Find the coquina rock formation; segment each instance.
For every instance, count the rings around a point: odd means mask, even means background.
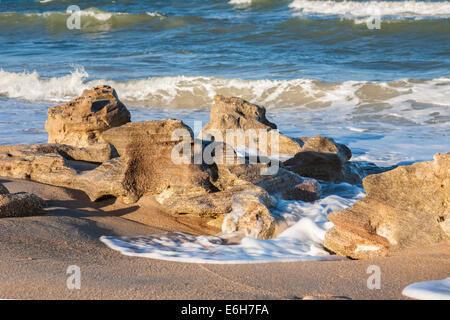
[[[0,146],[0,152],[7,152],[13,150],[21,150],[33,153],[48,154],[56,154],[61,155],[64,159],[81,161],[99,163],[112,159],[113,157],[117,157],[117,153],[113,147],[106,143],[99,144],[88,147],[84,147],[80,148],[71,146],[70,145],[51,143],[53,144],[20,145],[12,146]]]
[[[312,201],[320,197],[320,186],[315,180],[302,178],[297,174],[281,168],[268,175],[264,173],[279,162],[249,164],[247,160],[238,157],[231,146],[219,141],[203,141],[194,139],[192,130],[181,121],[172,119],[146,121],[129,123],[129,113],[112,88],[104,85],[84,92],[82,96],[69,103],[49,109],[46,127],[49,133],[49,144],[0,147],[0,176],[32,180],[48,184],[82,190],[94,201],[106,196],[114,196],[127,203],[137,202],[142,196],[151,195],[172,214],[191,214],[211,219],[215,225],[221,225],[224,232],[239,232],[259,238],[269,238],[273,236],[277,222],[270,212],[280,198]],[[238,108],[234,114],[236,118],[230,128],[248,129],[253,128],[271,129],[277,127],[265,119],[265,109],[245,102],[241,99],[217,97],[215,102],[225,108],[231,104]],[[280,139],[285,146],[290,145],[292,154],[300,149],[296,141],[280,134]],[[115,155],[107,151],[104,146],[114,151]]]
[[[4,194],[0,195],[0,218],[11,217],[21,217],[39,215],[43,214],[44,201],[36,195],[28,193],[16,193],[14,194]]]
[[[215,97],[215,103],[211,111],[211,121],[204,129],[201,135],[205,140],[194,139],[192,130],[181,121],[173,119],[153,120],[130,123],[130,114],[111,87],[100,86],[84,92],[82,96],[69,103],[51,108],[46,126],[49,136],[49,144],[10,146],[0,146],[0,176],[31,180],[48,184],[82,190],[94,201],[106,196],[114,196],[127,203],[134,203],[144,196],[153,196],[169,213],[195,215],[209,219],[212,224],[221,226],[224,232],[236,232],[262,239],[273,237],[281,223],[270,213],[280,199],[314,201],[321,196],[321,187],[316,179],[325,181],[359,183],[366,173],[355,164],[349,161],[352,155],[350,149],[330,138],[319,136],[295,139],[282,135],[275,130],[276,125],[266,119],[265,109],[238,98]],[[419,163],[366,177],[363,181],[367,196],[348,209],[330,214],[329,219],[335,226],[326,233],[325,245],[328,249],[341,255],[359,259],[383,255],[401,248],[426,245],[450,240],[450,153],[436,155],[434,161]],[[250,141],[248,135],[244,142],[227,144],[213,134],[224,137],[228,130],[261,130],[275,134],[279,143],[279,149],[268,141],[268,148],[259,149],[259,163],[253,163],[235,152],[236,147],[260,146],[259,141]],[[11,194],[0,184],[0,217],[24,216],[42,213],[43,201],[34,195],[22,193]],[[277,153],[291,155],[290,159],[282,163],[268,157],[276,149]],[[371,174],[379,169],[370,167]]]
[[[0,148],[0,176],[28,179],[53,185],[83,190],[94,201],[105,196],[114,196],[122,199],[127,203],[136,202],[143,194],[159,194],[167,188],[182,190],[187,193],[205,192],[210,189],[209,177],[210,173],[201,165],[175,165],[171,160],[171,153],[173,146],[183,141],[179,138],[171,141],[173,131],[178,129],[191,130],[179,120],[163,120],[132,123],[121,128],[120,132],[115,131],[106,135],[109,140],[117,145],[120,156],[97,166],[83,166],[51,148],[43,148],[36,146],[22,148],[18,146],[4,147]]]
[[[325,240],[325,247],[338,254],[357,259],[362,259],[386,255],[391,251],[409,247],[415,247],[428,245],[440,242],[450,242],[450,153],[435,154],[433,161],[417,163],[409,166],[402,166],[390,171],[366,177],[363,181],[367,196],[354,204],[351,208],[329,214],[328,219],[334,223],[334,227],[327,232]]]
[[[215,175],[214,168],[203,163],[194,163],[194,142],[192,130],[180,120],[166,119],[164,120],[152,120],[132,123],[106,131],[102,136],[104,140],[114,145],[120,156],[121,161],[126,163],[125,179],[123,181],[125,189],[134,194],[137,199],[146,194],[154,195],[163,193],[168,194],[190,194],[195,195],[209,192],[214,189],[210,179]],[[188,151],[178,158],[179,153],[173,153],[177,146],[185,146]]]
[[[253,149],[257,149],[260,154],[265,155],[293,155],[302,150],[299,143],[294,139],[288,137],[278,132],[276,124],[270,122],[266,117],[266,112],[265,108],[251,103],[236,97],[227,98],[217,94],[214,99],[214,104],[211,109],[210,116],[210,121],[203,129],[199,137],[205,140],[225,141],[228,144],[237,147],[242,146]],[[267,143],[261,141],[257,134],[253,136],[249,134],[250,130],[259,130],[266,131],[268,135]],[[227,133],[235,133],[240,136],[241,140],[239,138],[233,139],[227,139]],[[247,136],[243,133],[239,134],[239,130],[246,131]],[[276,141],[278,145],[273,145],[270,141]],[[273,133],[274,138],[270,137]]]
[[[287,160],[283,163],[283,167],[296,173],[302,176],[336,183],[345,182],[355,184],[361,183],[361,179],[364,175],[364,171],[357,166],[359,165],[349,162],[352,155],[351,150],[345,145],[337,143],[331,138],[324,137],[317,135],[310,138],[303,138],[299,139],[302,144],[301,151],[292,158]]]
[[[206,140],[194,139],[192,130],[181,121],[173,119],[153,120],[131,123],[128,111],[118,98],[114,90],[107,86],[100,86],[84,92],[82,96],[66,104],[50,108],[46,125],[49,135],[49,144],[13,146],[0,146],[0,176],[34,180],[42,183],[82,190],[94,201],[107,196],[117,197],[126,203],[134,203],[144,196],[153,196],[171,214],[190,214],[210,219],[212,224],[221,226],[224,232],[239,232],[259,238],[273,237],[278,221],[269,211],[277,205],[277,199],[313,201],[321,196],[320,184],[314,179],[300,176],[316,177],[326,180],[325,174],[340,176],[351,156],[350,150],[328,138],[319,137],[292,139],[275,131],[276,125],[268,121],[265,115],[265,109],[238,98],[228,98],[217,96],[211,114],[211,121],[202,132],[209,135],[212,131],[225,133],[229,129],[236,129],[238,134],[248,129],[274,133],[281,146],[277,153],[295,155],[295,163],[278,168],[280,162],[265,157],[266,153],[261,150],[258,164],[249,163],[249,158],[238,156],[234,149],[237,145],[229,145],[219,139],[212,140],[210,135]],[[327,162],[299,163],[298,158],[311,153],[329,156],[333,159]],[[275,148],[268,139],[268,155]],[[252,145],[248,137],[244,144]],[[338,163],[335,167],[329,163]]]
[[[92,89],[84,91],[81,96],[67,103],[49,108],[48,113],[48,119],[46,122],[46,129],[48,133],[48,143],[67,145],[78,148],[89,149],[85,152],[90,156],[89,160],[93,162],[101,162],[111,159],[113,151],[110,145],[104,142],[101,138],[101,133],[111,128],[130,122],[130,114],[126,107],[119,99],[114,89],[108,86],[98,86]],[[86,160],[84,159],[75,159],[78,160]]]
[[[28,216],[39,215],[43,213],[44,201],[40,198],[33,194],[27,193],[17,193],[13,194],[9,193],[8,189],[1,184],[0,185],[0,218],[13,217],[21,217]]]
[[[83,190],[93,201],[106,196],[115,196],[128,203],[137,202],[143,195],[153,195],[172,214],[193,214],[218,220],[221,225],[225,215],[233,212],[233,218],[223,222],[223,229],[228,232],[240,231],[259,238],[268,238],[273,236],[276,222],[269,209],[276,204],[275,196],[302,184],[305,180],[296,174],[282,169],[275,175],[264,176],[260,174],[263,164],[253,165],[235,163],[219,165],[215,164],[195,163],[194,152],[187,155],[186,163],[173,163],[173,149],[178,145],[188,150],[195,151],[196,146],[190,129],[180,120],[165,119],[132,123],[103,132],[103,139],[113,145],[120,156],[96,166],[86,166],[68,159],[53,149],[40,149],[36,146],[21,149],[20,146],[4,147],[0,154],[0,176],[28,179],[53,185]],[[180,130],[188,135],[187,141],[176,133]],[[203,150],[202,143],[199,151]]]
[[[239,98],[234,97],[228,98],[216,94],[210,114],[210,121],[203,129],[199,137],[206,140],[224,141],[228,144],[238,148],[244,148],[250,153],[257,150],[260,155],[288,159],[283,163],[283,167],[305,177],[335,182],[361,183],[361,178],[365,173],[355,164],[349,162],[352,154],[349,148],[342,144],[336,143],[332,138],[328,138],[318,135],[313,137],[291,138],[280,133],[276,130],[277,126],[266,118],[266,111],[264,107],[256,105]],[[257,135],[260,131],[267,132],[267,137]],[[230,133],[237,135],[241,138],[234,138]]]

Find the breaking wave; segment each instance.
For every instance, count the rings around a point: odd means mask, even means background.
[[[404,79],[388,82],[349,81],[330,83],[309,79],[277,80],[248,80],[190,76],[156,77],[123,81],[118,81],[105,79],[87,80],[89,75],[82,67],[63,77],[42,78],[36,71],[19,73],[5,71],[0,69],[0,96],[33,101],[52,102],[64,102],[79,96],[83,90],[101,84],[107,84],[114,87],[123,101],[133,106],[192,109],[208,109],[211,105],[215,94],[240,97],[264,105],[268,108],[277,108],[294,107],[312,110],[331,107],[372,108],[381,110],[407,108],[414,110],[420,110],[435,107],[445,112],[450,107],[450,78],[442,78],[427,80]]]
[[[450,17],[450,1],[436,2],[414,1],[339,1],[341,2],[326,0],[327,1],[295,0],[288,6],[292,9],[303,15],[336,16],[342,16],[365,17],[374,15],[387,16],[392,16],[397,18],[406,17]]]
[[[94,8],[79,11],[81,26],[81,31],[100,31],[152,22],[161,22],[167,17],[157,12],[130,13],[120,12],[109,12]],[[0,12],[0,30],[20,27],[21,28],[44,26],[59,31],[67,31],[67,19],[70,17],[71,13],[56,11],[50,11],[46,12]]]

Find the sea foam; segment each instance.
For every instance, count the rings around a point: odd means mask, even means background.
[[[330,255],[323,247],[322,243],[326,232],[333,225],[325,218],[329,213],[349,207],[356,201],[364,196],[362,189],[345,183],[336,185],[336,189],[341,191],[340,195],[333,195],[327,196],[313,203],[280,200],[272,213],[276,217],[282,217],[291,225],[274,239],[261,240],[245,236],[240,243],[236,245],[223,244],[222,237],[227,239],[228,235],[213,236],[194,236],[178,232],[163,234],[133,237],[123,237],[105,236],[101,237],[101,241],[111,248],[120,252],[124,255],[190,263],[228,264],[258,263],[321,260],[333,260],[342,258]]]
[[[242,97],[255,103],[262,104],[269,108],[303,107],[307,109],[322,109],[334,106],[350,109],[368,103],[388,103],[393,107],[397,106],[402,108],[409,107],[413,104],[428,105],[444,109],[449,106],[450,86],[450,78],[440,78],[428,80],[402,79],[388,82],[350,81],[331,83],[326,83],[321,81],[309,79],[277,80],[262,79],[258,80],[228,79],[212,77],[190,76],[155,77],[125,81],[117,81],[106,79],[102,79],[87,81],[89,74],[82,66],[65,76],[46,78],[42,77],[36,72],[8,72],[0,69],[0,96],[35,101],[64,102],[79,96],[84,89],[93,87],[99,84],[106,84],[114,87],[124,102],[163,108],[208,109],[211,105],[215,94]]]
[[[442,280],[429,281],[414,283],[406,287],[402,292],[402,294],[408,297],[421,300],[450,300],[450,277]]]
[[[436,2],[414,1],[366,1],[362,2],[352,1],[328,1],[295,0],[288,6],[292,9],[304,15],[316,15],[335,16],[333,15],[360,17],[366,17],[374,15],[386,16],[409,17],[446,17],[450,16],[450,1]]]

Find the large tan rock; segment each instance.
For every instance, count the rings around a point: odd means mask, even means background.
[[[231,198],[232,206],[232,210],[229,214],[225,216],[222,227],[222,231],[226,233],[239,232],[243,233],[244,235],[260,239],[273,238],[276,227],[276,223],[275,219],[270,213],[269,208],[273,208],[277,203],[263,189],[256,187],[254,188],[248,188],[244,191],[235,193]]]
[[[135,193],[138,198],[145,194],[158,195],[164,192],[181,195],[188,194],[193,195],[209,192],[214,189],[210,177],[214,175],[214,167],[201,162],[197,164],[194,160],[195,150],[193,135],[191,129],[180,120],[167,119],[163,120],[154,120],[131,123],[104,132],[102,136],[106,141],[114,145],[120,156],[127,163],[127,167],[125,180],[127,189]],[[184,144],[189,152],[184,157],[174,158],[174,150]]]
[[[303,179],[285,170],[276,177],[266,176],[262,178],[259,174],[260,168],[245,165],[228,168],[223,167],[220,171],[216,165],[197,164],[191,163],[193,155],[189,156],[189,163],[174,164],[171,157],[174,146],[181,143],[181,139],[173,139],[173,132],[180,129],[192,133],[180,120],[163,120],[129,124],[105,133],[105,139],[116,145],[121,156],[98,165],[87,168],[81,163],[67,160],[57,153],[47,153],[24,150],[14,146],[0,153],[0,176],[28,179],[53,185],[83,190],[93,201],[106,196],[115,196],[128,203],[136,202],[144,195],[154,195],[172,214],[192,214],[222,221],[225,216],[234,210],[233,203],[245,195],[251,200],[252,206],[244,206],[241,216],[232,224],[227,224],[227,230],[238,230],[260,238],[273,236],[274,220],[266,206],[274,201],[264,189],[252,183],[275,189],[269,182],[280,183],[280,189],[289,187],[291,181],[293,185]]]
[[[183,130],[192,136],[191,130],[180,121],[168,119],[168,120],[137,122],[113,129],[105,133],[105,138],[116,146],[120,156],[88,170],[78,170],[76,164],[66,159],[52,149],[42,150],[36,147],[32,148],[19,148],[15,146],[5,147],[0,152],[0,176],[32,180],[53,185],[83,190],[93,201],[105,196],[114,196],[122,199],[128,203],[135,202],[145,194],[157,195],[166,191],[176,194],[188,194],[192,195],[208,192],[214,188],[209,179],[213,174],[210,170],[210,166],[202,164],[194,164],[193,159],[189,159],[189,164],[175,164],[172,160],[172,148],[183,140],[180,136],[172,140],[172,134],[177,130]]]
[[[283,162],[282,167],[294,172],[301,176],[338,183],[343,182],[354,184],[360,183],[364,174],[363,170],[353,163],[349,162],[352,154],[349,148],[342,144],[336,143],[333,139],[317,135],[310,138],[300,138],[304,143],[301,152],[297,153],[294,157]]]
[[[309,201],[315,200],[318,195],[312,200],[311,192],[295,193],[299,188],[307,189],[307,185],[317,183],[314,179],[305,179],[282,168],[275,175],[261,175],[261,169],[267,165],[261,164],[251,165],[246,164],[242,165],[218,165],[217,177],[212,182],[218,191],[192,196],[187,195],[177,196],[166,192],[160,195],[157,200],[173,213],[193,214],[216,219],[220,222],[223,232],[239,232],[245,235],[262,239],[272,238],[279,221],[270,214],[270,209],[274,208],[277,203],[276,198],[287,198],[286,194],[292,194],[289,199]]]
[[[0,151],[0,176],[21,179],[27,179],[51,185],[65,187],[84,191],[92,201],[94,201],[106,196],[112,196],[123,199],[127,203],[136,202],[139,198],[133,191],[127,189],[125,174],[128,167],[126,162],[119,158],[114,159],[107,161],[100,165],[90,165],[82,162],[70,161],[55,153],[44,153],[27,150],[29,149],[22,150],[13,145],[9,151]]]
[[[276,220],[270,213],[270,209],[276,207],[276,200],[269,195],[267,191],[250,183],[242,183],[242,184],[231,186],[224,190],[192,196],[177,196],[165,195],[156,199],[162,204],[172,213],[185,214],[192,214],[210,218],[218,221],[223,232],[227,233],[236,232],[240,232],[245,236],[249,236],[261,239],[273,238],[276,224]]]
[[[11,217],[23,217],[30,216],[39,215],[43,214],[43,208],[45,204],[43,200],[37,196],[33,194],[25,193],[17,193],[13,194],[0,194],[0,218]]]
[[[319,199],[322,193],[322,189],[320,184],[317,180],[313,179],[304,179],[302,182],[290,188],[283,192],[283,198],[287,200],[299,200],[307,202],[311,202]]]
[[[100,152],[111,153],[112,151],[109,145],[104,142],[101,138],[101,133],[111,128],[130,122],[130,114],[126,107],[119,99],[114,89],[108,86],[99,86],[92,89],[84,91],[81,96],[67,103],[49,108],[48,113],[48,119],[45,126],[48,133],[48,143],[64,144],[75,147],[89,149],[94,148],[93,152]]]
[[[313,152],[330,155],[335,155],[339,160],[344,165],[352,156],[351,150],[346,146],[342,144],[336,143],[332,138],[320,136],[321,135],[317,135],[310,138],[302,138],[301,140],[303,141],[302,152]]]
[[[302,176],[329,181],[338,182],[361,183],[361,173],[358,167],[348,162],[352,155],[350,149],[344,145],[337,143],[331,138],[323,137],[319,135],[309,138],[290,138],[276,131],[277,126],[266,118],[266,112],[265,108],[235,97],[229,98],[217,95],[214,100],[210,115],[210,122],[203,128],[199,137],[205,140],[224,141],[229,145],[252,154],[256,151],[261,156],[276,156],[280,155],[280,159],[290,159],[284,162],[284,167]]]
[[[19,145],[9,146],[11,145],[0,146],[0,152],[7,152],[13,150],[19,150],[28,151],[33,153],[52,154],[56,154],[61,155],[64,159],[82,161],[96,163],[101,163],[111,159],[112,158],[117,156],[117,153],[111,145],[107,143],[98,143],[87,147],[82,147],[80,148],[62,144],[47,144],[25,145]]]
[[[251,103],[236,97],[227,98],[216,94],[210,114],[210,121],[203,129],[199,137],[205,140],[211,140],[213,136],[215,141],[224,141],[228,144],[237,147],[244,147],[253,149],[257,149],[260,154],[265,155],[273,155],[278,154],[289,155],[293,155],[302,150],[301,149],[299,142],[282,134],[275,130],[277,126],[266,118],[266,112],[265,108]],[[267,145],[261,136],[258,136],[258,129],[267,132]],[[227,132],[231,132],[233,129],[237,137],[233,139],[227,139]],[[251,134],[251,130],[256,130],[256,135]],[[277,145],[273,145],[271,141],[276,141]],[[243,133],[238,133],[240,129]]]
[[[101,86],[84,92],[81,97],[61,106],[50,108],[46,127],[49,133],[49,144],[0,147],[0,176],[34,180],[39,182],[82,190],[94,201],[106,196],[118,197],[127,203],[137,202],[143,195],[153,195],[172,214],[190,214],[210,218],[221,223],[226,232],[242,232],[247,235],[265,239],[273,236],[276,222],[269,209],[276,205],[275,198],[292,197],[299,200],[310,201],[314,183],[284,169],[270,171],[275,162],[268,164],[242,164],[232,147],[220,141],[208,141],[194,140],[192,130],[181,121],[170,119],[129,123],[129,114],[111,87]],[[293,154],[300,150],[300,140],[295,140],[278,133],[275,125],[267,120],[264,109],[237,98],[226,98],[218,96],[214,107],[211,125],[219,123],[220,130],[232,129],[269,131],[275,135],[282,149],[275,152]],[[211,152],[212,157],[204,158],[207,152]],[[269,141],[269,153],[274,151]],[[102,163],[97,165],[85,162]]]
[[[5,150],[7,146],[4,146],[3,151],[0,151],[0,176],[21,179],[28,179],[39,182],[59,186],[64,186],[71,187],[77,174],[77,171],[69,166],[66,160],[58,154],[51,153],[47,154],[26,150],[21,150],[12,145],[9,150]]]
[[[362,181],[367,194],[365,198],[357,202],[351,208],[341,211],[332,213],[327,217],[335,226],[326,233],[325,244],[326,248],[341,255],[357,259],[362,259],[385,255],[391,251],[409,247],[415,247],[450,241],[450,153],[435,154],[434,161],[418,163],[408,166],[402,166],[390,171],[368,176]]]

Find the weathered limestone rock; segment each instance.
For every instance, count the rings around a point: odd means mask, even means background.
[[[112,196],[120,199],[125,203],[129,204],[137,202],[140,197],[128,182],[129,181],[127,177],[128,163],[124,158],[116,158],[103,163],[95,169],[86,171],[78,174],[73,181],[72,188],[84,191],[93,202],[102,198]]]
[[[50,143],[63,144],[79,148],[89,149],[88,153],[94,153],[105,152],[106,154],[114,152],[110,146],[103,141],[100,137],[101,133],[111,128],[130,122],[130,114],[126,107],[118,98],[115,90],[108,86],[99,86],[92,89],[84,91],[81,96],[65,104],[52,107],[48,109],[48,119],[46,122],[46,128],[49,137],[48,142]]]
[[[274,175],[263,175],[275,163],[243,164],[231,147],[223,142],[194,140],[192,130],[181,121],[170,119],[129,123],[129,114],[111,87],[102,86],[84,92],[82,96],[67,104],[51,108],[46,126],[49,133],[49,144],[0,147],[0,176],[28,179],[48,184],[82,190],[94,201],[106,196],[118,197],[127,203],[134,203],[145,195],[152,195],[173,214],[192,214],[222,221],[224,230],[231,232],[242,232],[247,235],[265,239],[273,236],[276,222],[268,210],[276,205],[276,198],[282,198],[289,194],[292,198],[309,201],[317,196],[317,184],[281,167]],[[282,135],[275,131],[276,126],[265,118],[265,109],[236,98],[229,99],[217,96],[215,107],[219,114],[210,124],[223,122],[221,129],[257,129],[274,132],[284,149],[278,152],[292,154],[300,150],[300,142]],[[206,151],[211,151],[211,158],[196,157],[200,154],[205,157]]]
[[[199,137],[204,140],[211,140],[213,136],[215,141],[225,141],[226,143],[236,147],[240,146],[257,149],[260,154],[265,155],[273,155],[278,154],[289,155],[293,155],[301,151],[299,142],[276,131],[277,126],[266,119],[266,112],[265,108],[235,97],[227,98],[216,94],[210,115],[210,121],[203,129]],[[267,144],[262,141],[257,130],[261,130],[267,132]],[[234,130],[238,137],[231,139],[226,139],[228,130]],[[277,146],[272,145],[271,138],[272,133],[276,135],[279,145]],[[250,134],[252,130],[256,130],[256,135]],[[237,130],[242,130],[241,135]]]
[[[179,120],[166,120],[131,123],[105,131],[101,138],[114,146],[120,156],[97,165],[88,166],[84,163],[68,160],[74,151],[70,146],[49,144],[28,146],[5,146],[0,148],[0,176],[28,179],[48,184],[82,190],[94,201],[106,196],[115,196],[127,203],[134,203],[145,195],[154,195],[172,214],[193,214],[221,221],[226,215],[235,217],[223,224],[224,230],[240,231],[248,235],[264,238],[273,236],[275,221],[268,210],[277,203],[269,194],[282,198],[288,190],[304,183],[305,179],[294,173],[281,168],[273,175],[261,175],[270,164],[238,164],[236,154],[232,154],[231,164],[221,165],[214,163],[221,155],[214,154],[213,164],[197,163],[195,157],[198,147],[201,153],[210,146],[216,144],[225,150],[229,148],[221,143],[201,143],[194,141],[192,131]],[[174,162],[176,156],[183,150],[188,152],[179,158],[180,162]]]
[[[9,194],[9,193],[8,189],[1,184],[0,185],[0,195]]]
[[[219,191],[192,196],[176,196],[166,193],[161,194],[157,200],[173,213],[197,214],[204,217],[218,219],[225,217],[222,227],[223,232],[241,232],[245,235],[263,239],[273,237],[277,221],[270,214],[270,209],[275,207],[277,202],[274,198],[285,198],[288,193],[298,186],[307,189],[308,184],[320,189],[320,185],[314,179],[304,179],[296,174],[280,168],[276,175],[261,175],[261,169],[266,165],[262,164],[246,165],[218,165],[217,178],[211,182]],[[297,194],[296,200],[313,201],[311,192],[304,192],[303,194]]]
[[[302,152],[306,151],[319,153],[324,154],[331,154],[337,156],[341,163],[345,164],[352,156],[351,150],[346,146],[342,144],[336,143],[332,138],[324,137],[319,135],[309,138],[301,138],[304,143],[302,147]]]
[[[274,207],[276,203],[269,195],[260,188],[256,187],[257,188],[250,188],[244,191],[234,194],[231,199],[232,203],[232,210],[225,218],[223,222],[222,231],[226,233],[241,232],[248,236],[260,239],[267,239],[273,237],[276,224],[275,219],[270,213],[269,208]]]
[[[125,182],[125,175],[127,166],[123,159],[118,158],[105,162],[99,166],[90,166],[86,171],[84,163],[71,162],[56,153],[43,153],[26,150],[20,150],[13,145],[9,151],[0,151],[0,176],[21,179],[27,179],[47,184],[81,190],[85,192],[93,202],[94,201],[106,196],[114,196],[122,199],[128,203],[136,202],[139,198],[132,190],[128,190]]]
[[[344,145],[336,143],[333,139],[317,135],[311,138],[301,138],[304,143],[301,152],[297,153],[294,157],[285,161],[282,166],[287,169],[296,173],[302,176],[327,181],[339,183],[344,182],[355,184],[361,183],[363,173],[358,166],[348,161],[352,155],[350,149]]]
[[[283,194],[283,198],[287,200],[299,200],[307,202],[311,202],[319,199],[321,195],[321,187],[318,181],[314,179],[305,179],[302,182],[287,190]]]
[[[42,144],[32,145],[0,146],[0,152],[7,152],[11,150],[19,150],[28,151],[33,153],[52,154],[60,154],[64,159],[82,161],[96,163],[101,163],[111,159],[112,158],[117,156],[117,153],[111,145],[107,143],[98,143],[90,146],[79,148],[62,144]]]
[[[274,179],[269,176],[262,178],[260,172],[260,168],[256,166],[242,165],[218,166],[214,164],[195,163],[195,151],[196,147],[191,130],[180,121],[168,119],[169,120],[149,121],[129,124],[106,131],[103,135],[103,139],[114,145],[122,160],[128,164],[125,174],[126,188],[139,197],[146,194],[156,195],[158,201],[165,206],[168,211],[177,214],[193,214],[214,219],[224,216],[234,210],[234,198],[239,199],[238,194],[247,194],[252,191],[252,196],[246,195],[251,199],[252,206],[241,207],[241,216],[234,220],[234,224],[227,225],[229,229],[244,231],[248,235],[260,238],[266,238],[273,235],[274,227],[274,219],[266,206],[271,202],[267,199],[272,199],[264,189],[257,187],[267,179]],[[177,151],[187,151],[183,158],[186,162],[174,163],[174,151],[177,147],[182,147]],[[290,177],[291,181],[297,182],[302,181],[300,177],[284,170],[284,174]],[[200,152],[205,147],[201,145]],[[278,178],[279,183],[283,179]]]
[[[58,186],[64,186],[71,187],[77,174],[76,170],[68,166],[67,162],[63,157],[58,154],[48,153],[50,154],[39,153],[28,150],[21,150],[13,146],[10,150],[4,151],[0,151],[0,176],[5,177],[10,177],[20,179],[29,179],[35,181]]]
[[[210,176],[214,175],[210,167],[203,164],[194,164],[193,159],[189,159],[189,164],[175,164],[172,160],[172,148],[183,140],[179,136],[172,140],[172,135],[177,129],[192,134],[191,130],[180,121],[168,119],[168,120],[137,122],[113,129],[109,132],[105,132],[105,139],[117,146],[120,157],[106,162],[92,170],[79,172],[73,164],[52,149],[36,151],[37,147],[32,150],[26,148],[22,149],[14,146],[0,150],[0,176],[32,180],[53,185],[83,190],[93,201],[105,196],[113,196],[121,198],[127,203],[136,202],[143,194],[157,195],[164,192],[192,195],[209,192],[215,188],[210,181]]]
[[[203,129],[199,137],[205,140],[224,141],[228,144],[242,150],[244,148],[249,154],[256,151],[262,156],[280,155],[280,158],[296,155],[283,163],[285,168],[302,176],[329,181],[338,182],[361,183],[362,174],[355,165],[348,162],[352,155],[350,149],[344,145],[337,143],[332,139],[317,135],[310,138],[290,138],[276,131],[276,125],[267,120],[264,107],[257,106],[237,97],[227,98],[217,94],[210,116],[210,121]],[[265,132],[266,136],[258,136],[259,129]],[[275,134],[276,139],[272,140],[271,133]],[[235,136],[226,135],[230,132],[234,132]]]
[[[390,171],[366,177],[363,181],[367,196],[348,209],[330,214],[327,218],[334,223],[334,227],[327,232],[324,245],[330,250],[339,254],[357,259],[362,259],[385,255],[391,251],[409,247],[423,246],[444,241],[450,242],[450,153],[435,154],[434,161],[418,163],[408,166],[402,166]]]
[[[25,193],[16,193],[14,194],[0,194],[0,218],[11,217],[21,217],[39,215],[43,213],[44,202],[45,201],[33,194]]]
[[[168,119],[164,120],[154,120],[132,123],[105,131],[102,136],[106,141],[114,145],[119,154],[127,163],[127,167],[125,175],[125,183],[128,189],[140,197],[145,194],[158,195],[164,192],[177,195],[188,194],[193,195],[210,192],[216,188],[211,184],[210,177],[214,176],[214,167],[202,163],[196,164],[194,160],[194,142],[192,130],[180,120]],[[174,159],[182,149],[176,148],[184,146],[189,153]]]

